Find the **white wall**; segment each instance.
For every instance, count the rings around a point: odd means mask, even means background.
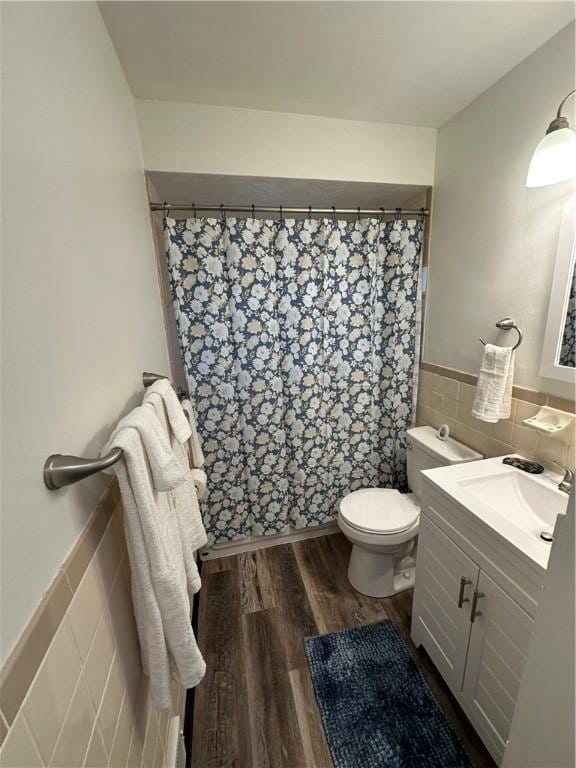
[[[101,476],[58,492],[48,492],[42,484],[42,466],[50,452],[96,455],[113,424],[141,390],[141,370],[168,371],[168,367],[140,148],[133,101],[96,3],[2,3],[2,199],[3,310],[2,451],[2,571],[1,636],[3,655],[12,647],[93,510],[106,481]]]
[[[337,119],[305,115],[162,101],[137,100],[137,112],[143,146],[145,166],[148,170],[314,179],[324,179],[404,184],[433,184],[436,129]]]
[[[541,379],[538,373],[562,207],[574,189],[570,183],[529,190],[524,185],[531,154],[551,121],[562,98],[574,87],[574,27],[573,23],[544,45],[439,130],[438,138],[431,241],[429,292],[424,360],[477,374],[482,350],[477,338],[495,339],[494,322],[505,316],[513,316],[524,330],[524,342],[517,355],[516,384],[567,397],[574,397],[570,385]],[[507,336],[499,336],[499,343],[510,343]]]

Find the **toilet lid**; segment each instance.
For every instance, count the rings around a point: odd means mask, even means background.
[[[358,529],[373,533],[396,533],[406,530],[416,522],[420,511],[419,507],[415,502],[412,494],[402,494],[393,489],[365,488],[351,493],[344,497],[340,504],[340,512],[347,523]]]

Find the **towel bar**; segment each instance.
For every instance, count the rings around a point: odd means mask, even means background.
[[[108,468],[117,462],[122,456],[122,449],[118,448],[113,450],[105,456],[92,459],[87,459],[71,455],[55,454],[49,456],[44,465],[43,474],[45,486],[50,490],[56,490],[68,485],[78,482],[90,476]],[[156,381],[167,377],[159,374],[144,372],[142,376],[143,387],[148,387]]]
[[[164,379],[169,378],[157,373],[144,372],[142,375],[142,382],[144,387],[146,388],[150,386],[155,382]]]
[[[97,459],[86,459],[71,455],[56,454],[49,456],[45,463],[43,473],[45,486],[50,490],[55,490],[77,482],[108,468],[117,462],[124,452],[118,447],[105,456]]]
[[[508,331],[514,329],[518,335],[518,339],[516,343],[511,349],[516,350],[521,344],[523,339],[523,335],[521,330],[515,323],[513,319],[508,317],[501,320],[496,323],[496,327],[502,330]],[[485,347],[486,342],[481,338],[478,339]]]

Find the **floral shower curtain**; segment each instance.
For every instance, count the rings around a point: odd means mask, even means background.
[[[421,221],[287,219],[280,221],[237,218],[168,219],[165,223],[167,256],[182,354],[205,453],[209,490],[203,507],[210,544],[244,537],[277,534],[291,528],[314,526],[335,519],[341,496],[365,486],[405,488],[405,430],[412,425],[419,340],[419,260],[422,232]]]

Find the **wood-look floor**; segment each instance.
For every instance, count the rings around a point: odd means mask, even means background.
[[[199,644],[207,664],[207,674],[195,693],[192,757],[192,768],[333,768],[306,663],[303,646],[303,637],[390,618],[408,643],[433,691],[477,768],[494,768],[494,763],[440,677],[424,652],[416,649],[409,639],[412,591],[405,592],[392,598],[376,599],[363,596],[351,589],[346,575],[350,546],[341,533],[205,562],[203,566],[198,623]]]

